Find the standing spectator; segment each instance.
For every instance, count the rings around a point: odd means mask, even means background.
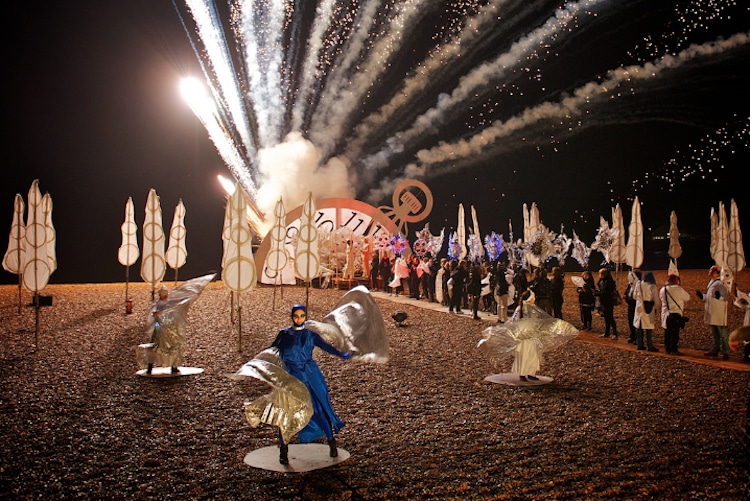
[[[741,347],[743,351],[743,357],[741,362],[746,363],[750,363],[750,301],[747,295],[739,290],[734,305],[744,310],[743,326],[730,333],[729,338],[730,348],[737,352]],[[750,440],[750,433],[747,438]]]
[[[562,270],[559,266],[554,266],[551,271],[552,276],[550,280],[550,297],[552,306],[553,316],[559,319],[563,318],[562,311],[564,284],[564,274]]]
[[[614,315],[615,298],[617,294],[616,282],[612,276],[610,270],[602,267],[599,271],[599,279],[597,285],[596,295],[599,299],[602,310],[602,314],[605,322],[605,332],[599,337],[608,338],[612,335],[613,339],[618,339],[617,327]]]
[[[496,314],[496,308],[494,302],[494,296],[493,292],[494,286],[494,280],[493,273],[494,267],[490,268],[486,262],[482,262],[481,266],[482,274],[482,278],[481,282],[482,284],[481,297],[480,302],[481,300],[482,311],[491,313],[492,314]]]
[[[479,264],[474,264],[469,272],[468,281],[466,287],[467,292],[471,299],[471,306],[473,315],[473,319],[477,320],[479,319],[478,310],[482,288],[482,271]]]
[[[422,262],[416,254],[412,254],[409,258],[407,262],[409,266],[409,299],[419,299],[419,285],[421,281],[422,272],[419,268],[420,263]]]
[[[401,255],[397,255],[393,264],[393,277],[389,285],[393,294],[397,296],[401,295],[404,291],[404,287],[403,283],[405,279],[408,282],[410,275],[410,269],[407,260]]]
[[[547,276],[547,272],[544,266],[536,269],[534,274],[535,278],[529,285],[529,289],[534,293],[536,306],[552,316],[553,314],[551,298],[551,284]]]
[[[347,240],[346,245],[346,259],[345,264],[343,269],[342,278],[348,280],[353,280],[355,273],[355,246],[352,240]]]
[[[508,319],[508,306],[509,286],[512,281],[512,272],[506,269],[505,264],[500,263],[497,268],[497,274],[496,283],[494,291],[495,300],[497,304],[497,308],[498,322],[505,323]]]
[[[379,251],[375,251],[373,254],[370,267],[370,286],[371,290],[376,291],[380,288],[378,280],[379,280],[379,272],[380,262]]]
[[[515,290],[513,300],[514,304],[518,305],[524,293],[528,288],[527,270],[522,267],[518,267],[514,274],[513,281],[513,285]]]
[[[447,295],[446,284],[447,280],[446,276],[450,277],[447,268],[447,258],[441,258],[440,263],[435,275],[435,300],[442,305],[447,305],[446,299]]]
[[[430,257],[429,262],[430,275],[429,280],[429,290],[430,294],[431,302],[439,302],[436,296],[438,288],[437,274],[440,269],[442,269],[441,265],[437,261],[434,257]]]
[[[704,295],[701,291],[696,291],[696,295],[706,303],[704,307],[705,313],[704,318],[704,322],[710,326],[713,339],[713,345],[711,350],[705,354],[706,356],[717,357],[720,351],[723,353],[723,360],[729,360],[729,352],[727,322],[727,310],[729,298],[729,293],[726,286],[720,281],[721,270],[719,266],[714,265],[709,270],[709,282],[707,286],[707,291]]]
[[[634,294],[636,301],[636,308],[633,322],[636,327],[636,342],[638,351],[648,349],[649,352],[659,352],[658,348],[654,347],[652,341],[653,331],[655,324],[655,313],[657,309],[658,295],[654,275],[650,272],[643,273],[643,279],[636,284]],[[644,346],[644,334],[646,338],[646,346]]]
[[[442,278],[443,300],[443,306],[449,306],[452,292],[451,289],[452,283],[450,280],[451,274],[453,270],[457,265],[457,262],[450,260],[446,260],[444,267],[445,271]]]
[[[468,275],[466,269],[467,263],[463,260],[452,269],[450,277],[450,291],[451,293],[449,305],[449,312],[462,313],[461,309],[461,305],[465,288],[465,282]]]
[[[430,267],[430,262],[431,260],[429,256],[424,256],[418,265],[417,273],[419,277],[419,281],[421,292],[421,297],[427,299],[432,302],[434,299],[430,286],[432,271]]]
[[[592,331],[592,314],[595,307],[595,296],[596,286],[594,282],[593,277],[590,271],[586,270],[582,273],[583,285],[577,289],[578,295],[580,314],[583,326],[583,330]]]
[[[470,271],[470,264],[467,260],[463,260],[459,262],[459,266],[463,268],[465,278],[462,290],[461,291],[461,303],[464,309],[468,309],[470,306],[469,299],[469,295],[466,287]]]
[[[391,291],[389,287],[390,282],[392,273],[392,264],[387,252],[383,252],[379,268],[383,291]]]
[[[630,336],[627,343],[634,344],[636,343],[636,328],[633,322],[635,313],[636,301],[634,295],[635,290],[634,288],[635,284],[639,283],[642,277],[641,270],[635,269],[628,273],[628,284],[624,295],[627,308],[627,312],[628,324],[630,332]]]
[[[679,331],[683,327],[684,305],[691,297],[680,285],[680,279],[678,275],[670,274],[667,279],[667,283],[659,290],[659,297],[661,304],[661,323],[664,330],[665,348],[667,354],[678,355],[683,355],[678,351],[679,335]]]

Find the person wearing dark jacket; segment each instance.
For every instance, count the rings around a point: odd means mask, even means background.
[[[451,272],[450,279],[449,281],[452,281],[450,285],[451,291],[451,295],[449,305],[449,312],[462,313],[461,309],[461,305],[463,298],[465,283],[468,274],[466,269],[467,265],[466,261],[462,260],[458,264]]]
[[[370,265],[370,289],[374,291],[380,289],[379,282],[379,272],[380,262],[379,251],[374,251]]]
[[[562,270],[559,266],[552,267],[550,282],[550,297],[552,305],[553,316],[559,319],[563,319],[562,312],[564,285],[564,274]]]
[[[592,314],[595,307],[595,294],[596,286],[591,273],[587,269],[582,273],[583,285],[577,288],[581,320],[583,325],[583,330],[588,331],[592,331]]]
[[[519,266],[515,271],[513,278],[513,283],[515,291],[513,301],[517,306],[522,299],[523,294],[528,288],[529,285],[527,277],[527,270]]]
[[[605,323],[605,332],[600,337],[608,338],[611,335],[614,339],[618,338],[616,322],[614,316],[614,307],[616,302],[617,290],[616,283],[611,274],[610,270],[606,268],[599,269],[599,279],[597,285],[598,289],[596,294],[599,299],[602,309],[602,313]]]
[[[529,289],[534,293],[536,306],[538,307],[550,315],[553,315],[551,296],[551,284],[547,276],[547,272],[545,268],[536,268],[534,280],[529,285]]]
[[[482,287],[482,270],[480,265],[476,264],[470,270],[466,288],[467,292],[471,299],[471,303],[473,319],[479,319],[478,310]]]

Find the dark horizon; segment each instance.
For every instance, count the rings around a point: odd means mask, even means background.
[[[393,61],[368,95],[334,118],[341,131],[311,126],[311,119],[337,110],[320,102],[341,103],[326,84],[334,68],[320,63],[325,72],[308,100],[294,85],[286,89],[285,116],[268,128],[299,133],[313,143],[322,164],[325,139],[335,143],[326,154],[351,162],[346,173],[360,199],[415,166],[436,200],[428,221],[433,234],[456,227],[457,205],[475,206],[483,236],[492,231],[507,236],[508,219],[520,235],[523,204],[537,203],[543,224],[556,233],[563,224],[569,238],[574,230],[588,246],[593,242],[601,216],[610,221],[612,207],[620,203],[626,227],[635,195],[641,201],[646,236],[669,223],[670,211],[676,211],[681,234],[709,235],[711,209],[736,199],[741,221],[750,215],[745,171],[750,163],[750,109],[746,95],[750,85],[750,44],[746,41],[725,48],[722,43],[750,32],[750,10],[728,1],[701,3],[677,0],[667,3],[640,1],[624,3],[598,2],[596,14],[578,12],[576,25],[558,39],[550,40],[510,74],[479,75],[475,71],[503,56],[514,54],[523,37],[541,38],[540,28],[572,4],[551,2],[519,7],[500,23],[493,22],[448,65],[437,65],[429,84],[380,127],[358,137],[353,133],[373,114],[384,109],[430,56],[430,46],[449,41],[471,10],[448,9],[435,18],[421,16],[406,27],[414,31],[390,55]],[[59,268],[50,277],[51,283],[102,283],[124,280],[125,268],[116,261],[127,198],[133,197],[140,245],[145,199],[151,188],[160,195],[164,230],[168,231],[178,199],[186,204],[187,264],[177,272],[180,279],[220,269],[225,195],[216,176],[233,177],[206,130],[179,93],[180,79],[192,77],[208,81],[205,57],[183,5],[150,0],[77,0],[49,4],[33,2],[15,3],[3,21],[14,42],[7,63],[8,91],[3,94],[9,155],[0,185],[0,239],[8,237],[16,192],[26,200],[31,181],[38,179],[41,191],[52,196]],[[592,109],[581,107],[559,119],[531,120],[516,131],[504,130],[487,150],[451,157],[491,127],[526,120],[600,84],[625,67],[646,67],[682,53],[683,65],[662,71],[661,77],[623,84]],[[286,40],[294,50],[284,55],[290,82],[301,82],[306,47],[319,40],[310,40],[312,3],[300,4],[301,29]],[[464,100],[442,115],[444,127],[425,118],[470,75],[477,81],[476,100]],[[386,151],[418,119],[433,125],[407,144],[398,144],[378,169],[365,162]],[[712,264],[706,239],[687,250],[681,260],[702,268]],[[327,176],[289,177],[281,184],[305,191],[313,184],[331,185]],[[297,98],[310,106],[297,132],[288,120]],[[339,18],[343,32],[322,41],[345,50],[349,26]],[[657,244],[645,264],[664,265]],[[348,146],[360,138],[363,149],[348,159]],[[17,276],[1,270],[0,283],[16,284]],[[246,108],[252,111],[263,105],[244,95]],[[701,47],[708,55],[691,57],[689,47]],[[440,145],[450,145],[449,156],[435,154]],[[370,205],[393,205],[388,195]],[[422,224],[410,225],[410,242]],[[427,153],[442,159],[423,164]],[[139,281],[139,263],[129,273]],[[262,184],[258,164],[250,167]],[[380,17],[384,34],[391,27]],[[249,129],[260,131],[257,119]]]

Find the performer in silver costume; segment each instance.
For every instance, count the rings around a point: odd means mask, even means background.
[[[179,367],[182,363],[186,344],[186,318],[188,309],[208,283],[214,278],[216,274],[210,274],[192,279],[170,291],[163,285],[159,291],[159,299],[152,304],[147,317],[147,332],[151,338],[149,343],[139,345],[137,351],[137,360],[140,367],[145,368],[147,374],[151,374],[154,366],[171,367],[171,373],[179,374]]]

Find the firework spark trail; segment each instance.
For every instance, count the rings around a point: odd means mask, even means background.
[[[243,0],[240,5],[240,24],[235,29],[240,40],[250,85],[249,94],[251,103],[255,112],[258,128],[258,140],[260,148],[272,146],[278,143],[282,134],[283,100],[281,92],[281,70],[283,59],[282,34],[288,8],[284,0]]]
[[[738,48],[750,42],[750,33],[738,33],[727,39],[691,46],[676,55],[666,55],[657,61],[640,66],[630,66],[611,70],[606,80],[600,83],[590,82],[577,89],[572,96],[566,97],[557,103],[545,102],[503,122],[498,122],[467,139],[452,143],[443,143],[428,150],[422,150],[416,154],[420,164],[411,164],[406,167],[403,177],[385,179],[378,188],[370,191],[368,198],[372,200],[380,200],[392,191],[403,179],[436,177],[456,170],[456,162],[470,158],[479,158],[500,139],[506,139],[516,133],[520,133],[545,121],[569,119],[573,115],[585,114],[595,116],[609,111],[608,105],[611,100],[616,98],[616,90],[625,83],[636,84],[641,81],[659,78],[665,71],[679,68],[681,65]],[[618,118],[612,118],[606,122],[611,123]],[[443,165],[447,160],[451,160],[450,165]],[[507,148],[513,148],[506,141]]]
[[[326,87],[324,96],[322,96],[318,111],[313,118],[310,130],[310,136],[314,143],[320,147],[324,157],[328,156],[335,148],[349,126],[350,115],[363,103],[365,94],[369,91],[388,68],[388,62],[394,54],[397,54],[401,46],[417,26],[419,19],[429,15],[438,2],[434,0],[408,0],[398,6],[397,14],[393,17],[385,36],[378,39],[367,53],[367,58],[350,81],[346,90],[344,81],[335,82]]]
[[[322,47],[319,53],[317,66],[315,70],[315,75],[312,80],[310,89],[304,89],[309,96],[308,102],[301,103],[304,107],[304,111],[295,130],[308,130],[311,119],[317,107],[323,89],[327,86],[327,82],[331,74],[336,71],[336,61],[341,59],[351,39],[351,33],[357,28],[356,22],[360,17],[361,9],[352,9],[352,4],[344,4],[340,2],[335,5],[333,16],[333,22],[329,31],[322,42]]]
[[[186,0],[186,4],[190,11],[196,24],[199,37],[204,46],[219,87],[218,91],[212,86],[212,91],[216,100],[226,106],[235,129],[239,134],[245,148],[248,153],[255,151],[256,147],[250,133],[249,123],[231,58],[224,35],[220,19],[214,3],[200,0]],[[215,82],[209,75],[205,75],[208,82]]]
[[[345,46],[327,78],[326,92],[320,96],[319,105],[320,109],[327,109],[331,107],[337,97],[348,84],[351,77],[352,69],[359,60],[367,42],[372,42],[370,32],[378,13],[381,9],[383,0],[371,0],[358,10],[355,30],[345,42]]]
[[[419,139],[423,139],[425,134],[443,124],[457,107],[466,105],[466,101],[475,99],[475,94],[487,86],[488,82],[502,80],[528,62],[540,47],[552,40],[568,33],[570,23],[578,21],[578,15],[584,13],[592,13],[593,9],[607,3],[608,0],[586,0],[579,2],[566,4],[565,8],[557,10],[554,16],[548,19],[544,25],[536,29],[517,42],[507,51],[490,62],[477,67],[464,77],[450,95],[443,94],[439,96],[437,104],[417,118],[409,129],[387,140],[386,148],[361,161],[371,180],[382,169],[389,165],[392,154],[403,151],[410,142]]]
[[[422,92],[429,86],[435,86],[438,74],[446,72],[446,68],[451,68],[460,57],[468,51],[467,47],[477,41],[481,40],[485,29],[494,22],[501,7],[511,0],[493,0],[486,5],[482,7],[476,15],[466,18],[455,36],[447,43],[431,51],[413,74],[403,82],[401,90],[393,96],[389,102],[385,104],[376,112],[371,114],[355,127],[355,137],[347,144],[347,148],[344,154],[347,158],[359,158],[365,144],[373,132],[381,127],[392,122],[394,114],[404,109],[415,96]]]
[[[576,102],[564,96],[577,87],[575,97],[588,88],[579,82],[611,80],[607,65],[590,74],[571,75],[566,82],[544,90],[541,78],[548,59],[586,50],[598,56],[596,40],[615,30],[627,33],[635,22],[630,15],[626,26],[601,24],[601,18],[638,11],[644,0],[610,2],[612,8],[602,9],[608,0],[582,0],[572,4],[547,0],[482,0],[472,5],[457,3],[450,15],[433,16],[435,7],[454,6],[449,0],[364,0],[335,6],[340,10],[303,20],[313,11],[292,0],[260,0],[251,6],[249,0],[232,0],[231,6],[244,8],[243,18],[232,12],[237,44],[244,56],[238,73],[217,71],[233,65],[213,0],[200,8],[198,0],[185,0],[189,10],[203,17],[194,21],[204,50],[193,45],[219,109],[200,118],[221,156],[250,196],[276,201],[279,196],[265,194],[264,184],[286,190],[290,178],[315,184],[320,172],[335,173],[344,190],[352,188],[341,180],[359,181],[363,195],[372,188],[368,200],[376,204],[390,197],[392,186],[400,180],[407,161],[405,177],[433,177],[466,168],[529,144],[527,140],[556,142],[555,136],[572,135],[595,125],[650,119],[679,121],[694,118],[654,97],[659,92],[686,92],[689,87],[683,73],[670,72],[672,81],[654,78],[638,84],[638,96],[625,79],[608,97],[593,96],[583,118],[564,113],[565,106]],[[705,42],[701,31],[728,20],[743,9],[728,0],[728,12],[719,10],[714,1],[692,0],[684,15],[681,2],[676,6],[678,18],[656,28],[661,34],[650,35],[627,52],[631,64],[663,64],[658,54],[675,53],[690,33]],[[429,34],[436,47],[419,63],[410,63],[410,54],[424,54],[416,44],[427,41]],[[232,91],[248,90],[240,103],[244,118],[238,122],[230,104]],[[512,46],[506,54],[496,55],[518,37],[529,38],[539,36],[539,45]],[[498,74],[487,73],[486,57],[499,58],[508,57],[508,68],[497,66]],[[390,101],[376,101],[386,93],[383,80],[395,76],[402,88],[387,94]],[[374,148],[381,150],[353,168],[346,161]],[[596,21],[570,12],[573,7],[590,10],[602,10]],[[299,134],[280,139],[281,132],[300,125],[310,139]],[[558,22],[556,34],[534,29],[547,21]],[[279,177],[263,166],[284,164],[285,177]],[[316,196],[341,196],[328,190],[334,183],[329,181]],[[431,19],[450,20],[428,33]],[[481,17],[495,8],[511,14]],[[704,71],[699,77],[710,88],[714,83]],[[376,185],[384,174],[400,178]],[[466,75],[452,91],[446,82],[455,82],[460,75]],[[365,171],[369,161],[383,172]],[[641,110],[638,105],[656,103],[652,110]],[[305,147],[304,162],[299,160],[298,147]],[[520,47],[518,58],[514,60],[507,54]],[[550,21],[552,4],[560,6]],[[441,88],[453,93],[436,95]],[[271,21],[271,9],[280,17]],[[533,85],[525,88],[524,77]],[[465,118],[479,123],[461,123]],[[492,18],[495,24],[483,29]],[[363,110],[376,111],[368,117]],[[437,144],[433,149],[417,149]]]
[[[309,40],[306,57],[302,67],[302,73],[301,82],[295,101],[292,116],[292,130],[301,130],[306,108],[312,88],[317,77],[318,55],[323,47],[324,37],[332,23],[332,19],[337,0],[323,0],[318,7]]]
[[[216,112],[215,102],[206,96],[202,96],[193,89],[188,89],[185,96],[191,109],[207,131],[209,138],[214,144],[219,154],[232,173],[251,197],[255,198],[257,191],[255,183],[250,175],[250,171],[243,157],[237,149],[236,145],[225,129],[222,121]]]
[[[733,121],[727,126],[714,130],[694,144],[689,144],[686,152],[676,151],[677,156],[665,161],[661,169],[649,176],[634,180],[631,189],[631,198],[640,190],[652,183],[662,183],[662,188],[671,191],[690,178],[713,178],[716,182],[716,173],[724,168],[719,151],[736,153],[736,144],[745,145],[750,144],[750,117],[743,117],[735,116]]]

